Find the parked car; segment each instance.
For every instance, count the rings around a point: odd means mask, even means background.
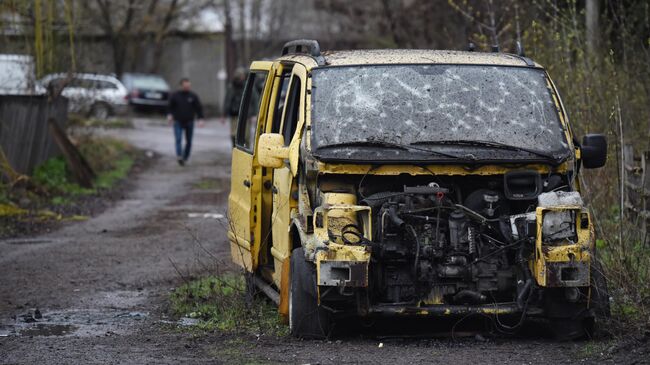
[[[317,41],[302,40],[286,43],[278,60],[252,63],[242,99],[232,161],[228,235],[233,261],[248,272],[248,279],[278,303],[294,337],[328,337],[335,323],[346,317],[441,317],[461,319],[473,315],[491,317],[498,329],[512,334],[529,318],[543,319],[561,339],[583,337],[610,312],[606,283],[598,262],[593,218],[581,196],[580,169],[603,167],[608,156],[605,135],[587,134],[579,144],[570,127],[560,96],[544,67],[519,54],[423,50],[370,50],[321,52]],[[289,85],[284,103],[281,96],[285,81]],[[260,83],[263,89],[260,99],[253,97]]]
[[[40,86],[36,81],[34,70],[34,64],[33,57],[27,55],[5,54],[0,54],[0,95],[36,95],[45,93],[45,89]]]
[[[113,115],[120,115],[125,114],[128,108],[127,90],[124,86],[116,77],[108,75],[84,73],[67,74],[62,73],[48,75],[40,80],[40,84],[52,92],[56,93],[59,92],[68,99],[69,111],[72,112],[90,116],[99,119],[105,119]]]
[[[129,94],[129,104],[135,109],[141,111],[154,110],[160,112],[166,112],[170,92],[170,88],[168,84],[162,76],[154,74],[134,73],[124,73],[121,79],[128,90]]]

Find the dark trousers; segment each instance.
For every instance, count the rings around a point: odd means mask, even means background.
[[[174,121],[174,132],[175,138],[176,154],[179,159],[188,160],[191,152],[192,141],[193,135],[194,125],[194,121],[188,122],[184,122]],[[185,133],[185,147],[183,150],[182,141],[182,136],[184,131]]]

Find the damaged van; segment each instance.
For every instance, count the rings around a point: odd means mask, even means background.
[[[280,59],[252,63],[244,91],[232,160],[232,178],[229,204],[231,258],[248,273],[248,280],[276,302],[293,335],[300,337],[328,337],[337,322],[346,317],[466,316],[474,314],[492,316],[496,327],[511,334],[529,318],[543,318],[561,339],[587,336],[599,318],[610,313],[606,284],[598,264],[593,221],[580,190],[580,169],[601,167],[606,163],[607,147],[604,135],[587,134],[580,143],[573,134],[558,91],[544,68],[525,56],[516,54],[423,50],[370,50],[321,52],[318,41],[300,40],[285,44]]]

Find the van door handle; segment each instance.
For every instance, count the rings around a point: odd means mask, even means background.
[[[246,179],[246,180],[243,181],[243,185],[249,188],[251,187],[251,183],[250,181]]]

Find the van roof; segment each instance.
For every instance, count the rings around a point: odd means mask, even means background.
[[[315,58],[303,53],[289,53],[279,59],[294,60],[310,58],[312,62],[307,61],[306,64],[313,63],[312,67],[367,65],[412,64],[459,64],[526,67],[542,67],[528,58],[513,54],[498,52],[479,52],[444,50],[395,49],[374,49],[370,50],[355,50],[325,51],[321,54],[324,61],[318,66]]]
[[[323,52],[326,64],[334,66],[343,65],[391,64],[469,64],[488,65],[511,66],[531,66],[525,58],[512,54],[496,52],[489,53],[483,52],[456,51],[446,50],[427,50],[405,49],[392,49],[388,50],[362,50],[340,51],[329,51]]]

